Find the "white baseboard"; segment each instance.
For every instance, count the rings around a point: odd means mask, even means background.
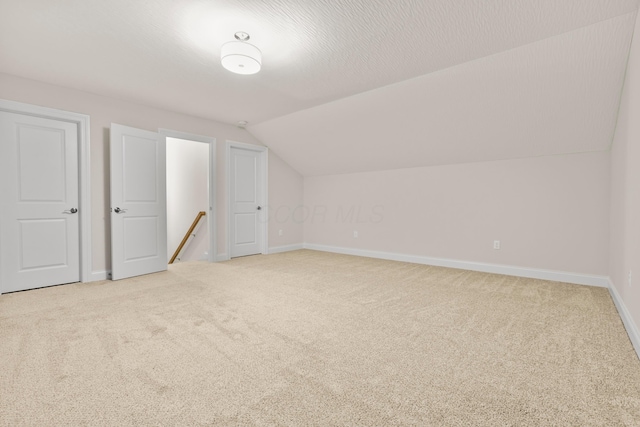
[[[270,247],[268,250],[268,254],[273,254],[287,252],[297,250],[304,249],[304,244],[294,244],[292,245],[281,246],[275,247]]]
[[[476,262],[410,255],[366,250],[310,244],[305,243],[303,248],[321,251],[352,255],[390,260],[445,267],[491,273],[546,280],[564,282],[583,285],[602,287],[609,287],[608,277],[604,276],[590,275],[538,269],[482,263]]]
[[[107,280],[110,278],[110,271],[92,271],[87,281],[85,282],[91,282]]]
[[[272,247],[268,248],[266,254],[273,254],[291,251],[297,250],[304,249],[304,244],[295,244],[293,245],[288,245],[284,246]],[[230,260],[230,257],[226,253],[222,253],[217,255],[216,260],[218,262]]]
[[[626,307],[623,300],[611,280],[610,279],[608,288],[614,303],[626,329],[627,333],[638,356],[640,359],[640,333],[638,328]]]

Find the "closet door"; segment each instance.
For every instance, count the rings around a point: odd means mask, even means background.
[[[45,118],[0,111],[0,193],[2,197],[0,203],[0,292],[8,292],[80,281],[79,229],[78,124]]]

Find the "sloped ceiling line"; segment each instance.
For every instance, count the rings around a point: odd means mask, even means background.
[[[615,126],[626,64],[636,15],[636,11],[456,66],[254,125],[248,128],[253,135],[271,148],[304,176],[323,175],[571,153],[608,149]]]

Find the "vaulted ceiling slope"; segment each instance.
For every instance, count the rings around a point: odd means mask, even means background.
[[[228,123],[248,120],[249,130],[304,175],[316,175],[601,149],[610,141],[638,0],[326,0],[0,0],[0,72],[16,75]],[[220,46],[240,30],[246,31],[264,54],[263,70],[255,76],[238,76],[225,71],[219,63]]]
[[[636,15],[631,13],[550,38],[422,76],[271,120],[249,127],[250,132],[273,149],[286,161],[304,175],[323,175],[573,153],[607,150],[613,137],[629,48]]]

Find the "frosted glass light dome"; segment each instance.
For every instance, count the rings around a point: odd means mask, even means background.
[[[238,41],[230,41],[221,46],[221,62],[224,68],[234,73],[246,75],[254,74],[260,71],[261,67],[262,55],[260,50],[252,44],[246,42],[249,38],[249,34],[238,32],[235,36]]]

